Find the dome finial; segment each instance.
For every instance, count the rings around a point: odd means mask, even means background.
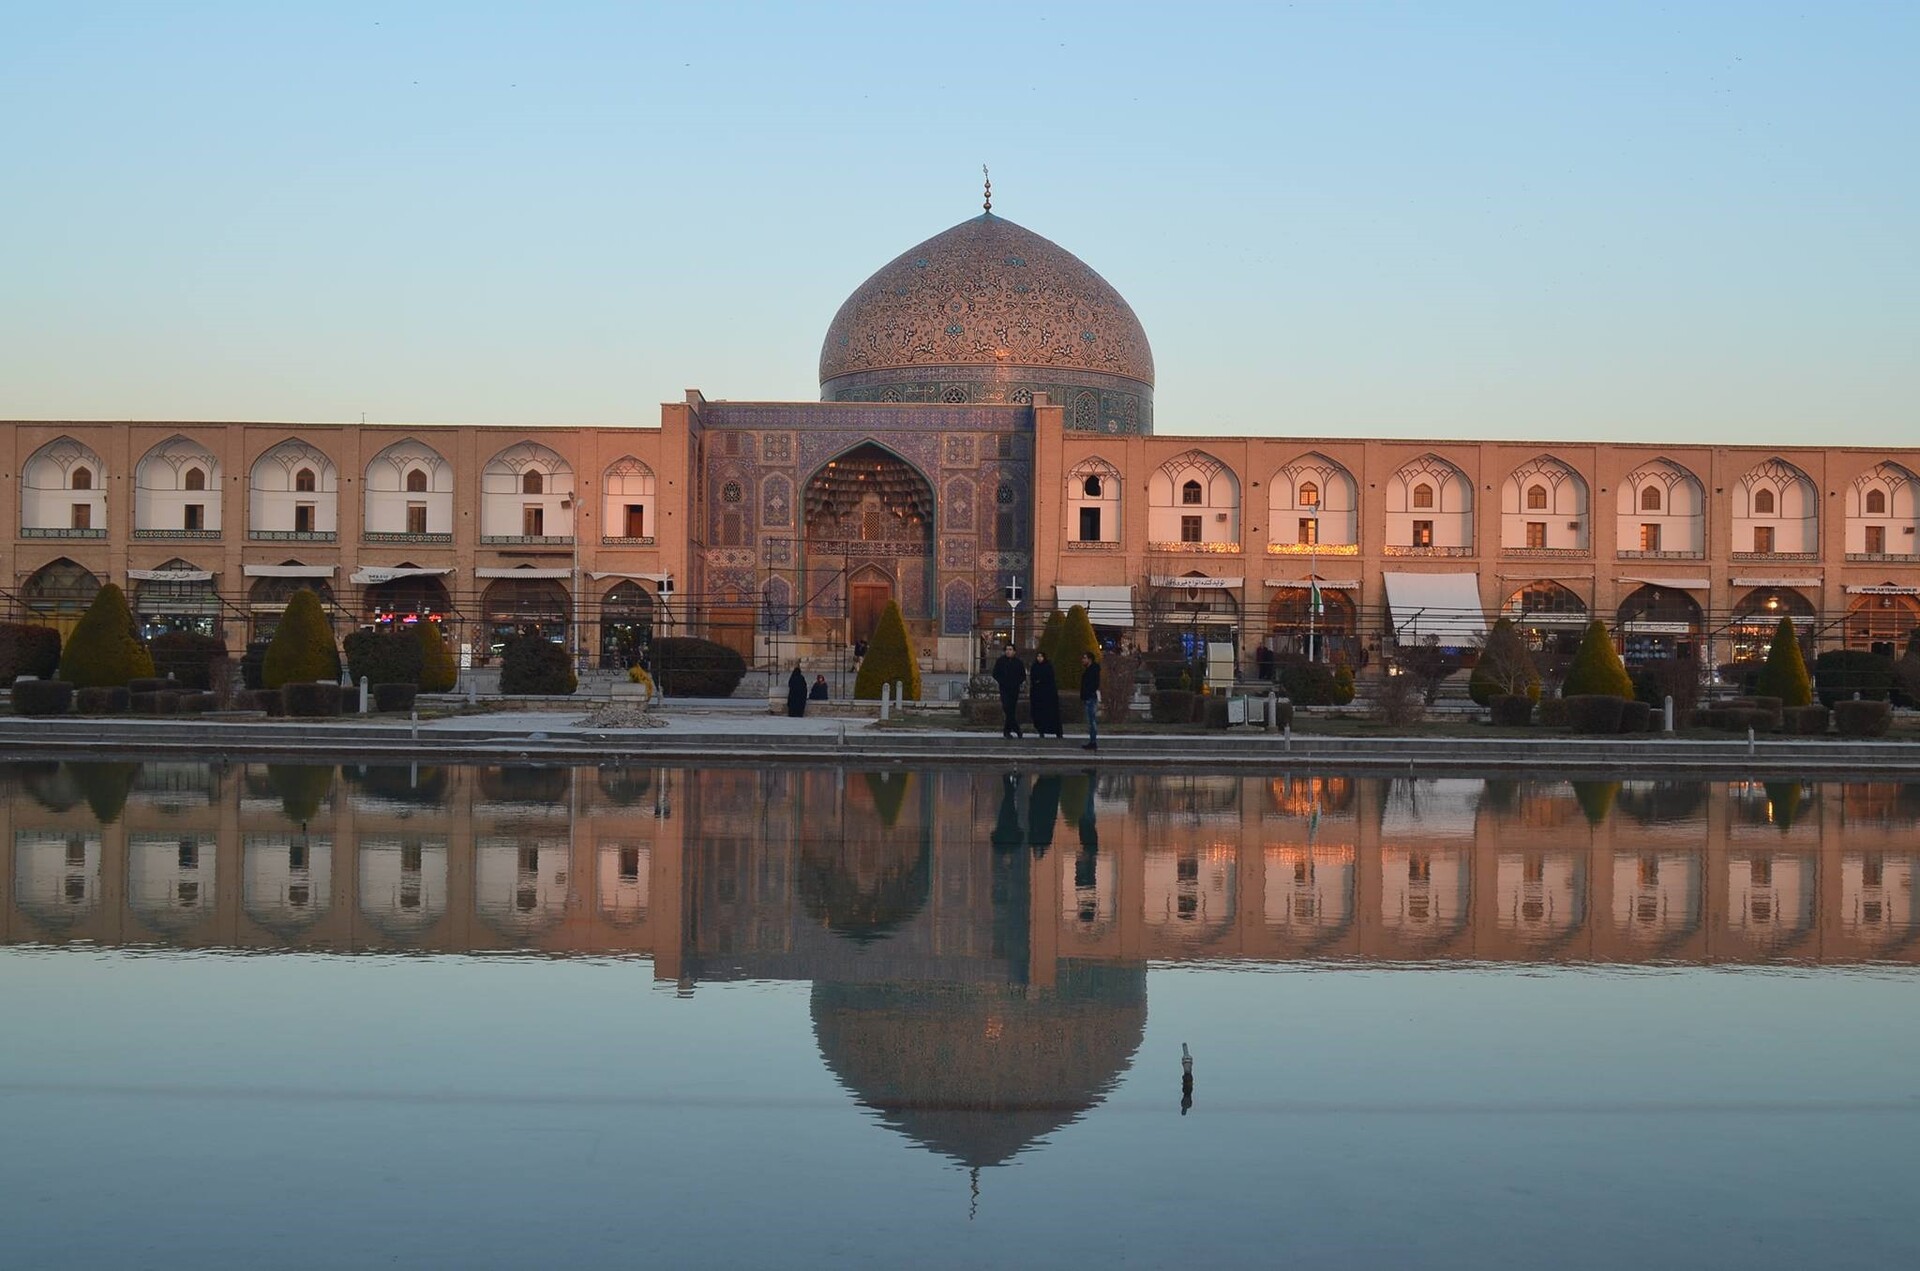
[[[991,185],[990,176],[987,165],[982,165],[984,187],[983,209],[986,213],[991,214]]]

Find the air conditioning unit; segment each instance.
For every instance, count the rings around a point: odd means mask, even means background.
[[[1217,522],[1224,523],[1229,520],[1228,513],[1224,512],[1217,512],[1215,518]]]
[[[1902,533],[1906,535],[1911,535],[1915,534],[1915,526],[1906,526],[1902,528]]]
[[[1580,529],[1580,522],[1576,520],[1577,521],[1568,521],[1567,525],[1568,530],[1577,531]]]

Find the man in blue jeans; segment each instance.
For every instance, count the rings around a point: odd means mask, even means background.
[[[1097,750],[1097,713],[1100,690],[1100,667],[1091,652],[1082,652],[1083,664],[1080,683],[1080,695],[1089,739],[1083,748],[1089,750]]]

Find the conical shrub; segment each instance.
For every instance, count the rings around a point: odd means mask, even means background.
[[[137,637],[135,623],[122,590],[110,582],[102,587],[68,638],[60,664],[60,678],[79,687],[124,687],[133,679],[153,676],[153,661]]]
[[[262,672],[263,685],[268,689],[278,689],[286,684],[340,680],[341,662],[332,631],[318,597],[310,589],[302,588],[293,593],[265,654]]]
[[[1060,660],[1060,643],[1066,620],[1065,614],[1055,608],[1048,616],[1034,650],[1038,653],[1045,653],[1049,660],[1057,664]]]
[[[1616,650],[1604,623],[1596,619],[1589,624],[1578,647],[1561,690],[1563,696],[1600,695],[1631,699],[1633,695],[1632,682]]]
[[[1526,696],[1537,702],[1540,694],[1540,679],[1524,640],[1510,617],[1501,617],[1489,633],[1469,680],[1469,695],[1477,705],[1487,706],[1495,696]]]
[[[890,601],[880,618],[856,677],[854,695],[856,699],[879,700],[883,686],[901,682],[906,699],[919,700],[921,693],[920,675],[901,612],[896,602]]]
[[[1069,609],[1054,658],[1057,668],[1056,674],[1061,695],[1066,698],[1078,698],[1083,669],[1081,653],[1092,653],[1097,663],[1100,658],[1101,648],[1085,608],[1076,604]]]
[[[419,686],[421,692],[434,693],[452,692],[458,684],[458,665],[437,623],[423,622],[415,628],[414,635],[421,647],[421,666]]]
[[[1779,698],[1783,707],[1792,708],[1808,705],[1812,702],[1813,687],[1791,619],[1783,616],[1778,623],[1766,662],[1756,681],[1756,696]]]

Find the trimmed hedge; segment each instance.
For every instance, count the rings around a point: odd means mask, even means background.
[[[239,663],[243,689],[251,691],[263,690],[263,665],[268,643],[264,641],[257,641],[247,644]]]
[[[153,661],[137,638],[134,620],[119,586],[109,583],[103,586],[68,638],[59,671],[62,679],[79,687],[106,687],[123,686],[133,679],[153,675]]]
[[[654,640],[649,648],[653,676],[663,695],[673,697],[730,697],[746,674],[745,660],[738,651],[714,641],[692,637],[662,637]]]
[[[1202,721],[1207,729],[1224,730],[1229,727],[1229,700],[1226,694],[1215,694],[1202,697]]]
[[[1620,730],[1621,720],[1626,698],[1610,694],[1579,694],[1563,698],[1569,723],[1576,732],[1589,735],[1617,734]]]
[[[246,708],[263,711],[270,717],[282,717],[285,713],[284,699],[280,690],[256,689],[249,690],[242,695]]]
[[[1720,731],[1743,734],[1750,729],[1758,733],[1776,731],[1780,721],[1780,713],[1771,710],[1749,706],[1726,705],[1708,708],[1705,712],[1707,727]]]
[[[1083,671],[1082,653],[1091,653],[1097,665],[1101,661],[1102,651],[1085,607],[1075,603],[1067,612],[1056,650],[1051,655],[1056,665],[1056,674],[1059,692],[1063,701],[1077,699]]]
[[[77,712],[83,715],[125,714],[131,711],[130,690],[122,687],[89,687],[78,690],[75,705]]]
[[[423,667],[423,646],[415,631],[409,630],[388,633],[370,629],[360,629],[349,634],[343,644],[350,680],[357,685],[363,678],[373,685],[400,684],[417,686],[421,682]]]
[[[320,601],[312,589],[300,588],[293,593],[265,653],[262,666],[262,686],[271,690],[288,684],[327,680],[338,681],[342,669],[332,631]]]
[[[1696,660],[1689,658],[1668,658],[1642,665],[1631,677],[1636,699],[1647,703],[1658,710],[1663,710],[1665,698],[1671,696],[1674,701],[1676,720],[1685,721],[1699,703],[1701,688],[1701,666]]]
[[[52,628],[22,623],[0,623],[0,684],[9,684],[22,675],[49,681],[57,674],[60,661],[61,642],[58,632]]]
[[[1294,705],[1311,706],[1325,706],[1345,704],[1335,668],[1323,663],[1289,662],[1281,665],[1278,675],[1280,690]],[[1351,701],[1351,691],[1345,694],[1345,701]]]
[[[856,700],[879,700],[885,685],[900,684],[906,700],[920,700],[921,686],[918,667],[898,604],[890,600],[882,613],[856,676],[853,695]],[[1056,668],[1062,698],[1068,695],[1062,667]]]
[[[336,682],[324,681],[290,683],[282,686],[281,693],[285,714],[290,717],[303,718],[337,717],[341,713],[343,697],[341,686]]]
[[[574,693],[578,685],[568,650],[538,634],[520,634],[507,641],[502,655],[500,685],[500,693],[512,695],[562,695]]]
[[[1815,661],[1814,678],[1820,703],[1830,707],[1843,700],[1852,699],[1856,694],[1864,700],[1885,701],[1889,699],[1897,680],[1894,661],[1885,655],[1859,650],[1829,650],[1818,655]]]
[[[12,695],[13,710],[16,715],[33,716],[48,716],[66,714],[71,709],[76,687],[68,681],[52,680],[20,680],[13,685]]]
[[[421,669],[417,683],[421,692],[444,693],[453,691],[457,687],[459,672],[457,662],[438,625],[433,623],[421,622],[413,631],[421,650]]]
[[[1783,727],[1786,732],[1801,736],[1824,735],[1828,730],[1830,719],[1829,707],[1815,703],[1806,706],[1788,709],[1783,712]]]
[[[1654,723],[1653,710],[1649,704],[1636,700],[1623,701],[1619,730],[1623,734],[1645,733],[1653,730]]]
[[[1623,699],[1632,697],[1634,688],[1604,623],[1596,619],[1588,624],[1560,691],[1568,699],[1581,696],[1608,695]]]
[[[128,683],[127,688],[133,694],[160,692],[179,689],[179,685],[165,677],[151,676],[135,678]]]
[[[1565,698],[1548,698],[1542,700],[1538,705],[1539,716],[1538,721],[1542,726],[1553,727],[1566,727],[1570,721]]]
[[[224,642],[214,637],[191,632],[167,632],[155,637],[148,646],[157,676],[170,678],[183,690],[202,692],[215,688],[216,669],[226,665],[227,652]]]
[[[1812,702],[1813,688],[1791,618],[1783,616],[1778,623],[1766,661],[1755,682],[1755,695],[1779,698],[1783,706],[1799,707]]]
[[[181,714],[199,715],[217,709],[217,696],[210,692],[184,692],[179,695],[178,709]]]
[[[1845,700],[1834,704],[1832,710],[1835,727],[1840,736],[1851,738],[1881,737],[1886,735],[1891,725],[1891,706],[1885,701]]]
[[[177,691],[169,689],[153,691],[135,691],[130,694],[131,710],[134,715],[177,715],[180,695]]]
[[[1731,708],[1752,712],[1760,722],[1753,724],[1757,731],[1778,732],[1782,729],[1785,705],[1780,698],[1771,696],[1752,696],[1731,699],[1726,705]]]
[[[376,711],[386,713],[412,710],[416,702],[418,690],[415,685],[403,683],[380,683],[372,687],[373,706]]]
[[[1494,725],[1511,727],[1531,725],[1535,703],[1531,697],[1523,694],[1496,694],[1491,696],[1488,703],[1491,721]]]
[[[1158,724],[1185,724],[1193,722],[1196,708],[1197,694],[1186,690],[1173,689],[1155,691],[1149,695],[1149,712],[1151,721]]]

